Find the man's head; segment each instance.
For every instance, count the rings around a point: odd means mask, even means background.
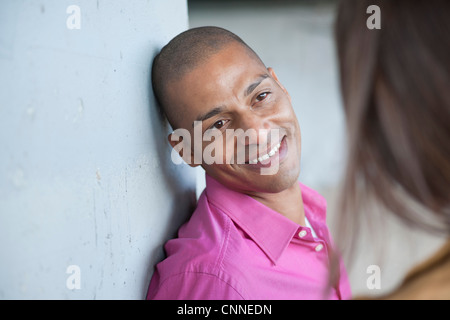
[[[152,79],[155,96],[173,129],[186,129],[194,138],[194,132],[213,133],[214,138],[203,140],[200,146],[193,145],[190,151],[191,155],[181,155],[185,158],[194,156],[195,148],[201,148],[201,152],[214,149],[214,157],[223,157],[222,164],[202,162],[202,166],[208,174],[225,185],[239,191],[247,193],[268,192],[272,193],[282,191],[292,186],[297,180],[300,170],[300,158],[301,140],[299,126],[290,101],[290,97],[285,88],[281,85],[272,69],[266,67],[256,53],[238,37],[229,31],[215,27],[202,27],[185,31],[168,43],[154,60],[152,72]],[[275,163],[280,167],[274,175],[261,175],[261,168]],[[244,147],[247,155],[244,164],[233,160],[239,147]],[[255,132],[244,138],[239,134],[226,138],[229,132],[243,132]],[[169,141],[174,148],[178,144],[169,134]],[[194,128],[194,123],[200,123],[200,128]],[[277,131],[278,137],[268,134]]]
[[[190,112],[190,110],[184,110],[171,105],[171,101],[169,96],[167,90],[171,83],[178,80],[204,62],[210,57],[218,52],[231,43],[240,43],[251,57],[260,60],[256,53],[244,42],[237,35],[219,27],[200,27],[191,29],[181,33],[170,41],[160,52],[154,59],[152,70],[152,81],[154,93],[161,107],[163,112],[174,130],[180,127],[180,120],[185,112]]]

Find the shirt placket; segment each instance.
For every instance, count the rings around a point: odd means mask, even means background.
[[[327,246],[327,242],[323,238],[323,233],[321,232],[316,232],[319,230],[315,230],[318,238],[314,238],[310,228],[301,226],[298,229],[296,234],[294,238],[301,242],[306,242],[311,249],[318,253],[321,253],[328,254]]]

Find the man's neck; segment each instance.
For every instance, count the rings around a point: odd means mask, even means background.
[[[286,189],[281,192],[277,193],[262,193],[248,194],[253,198],[258,201],[275,211],[281,214],[292,221],[302,226],[305,226],[305,218],[304,207],[301,190],[298,182],[295,182],[290,188]]]

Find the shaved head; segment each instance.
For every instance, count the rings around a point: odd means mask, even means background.
[[[222,28],[216,27],[200,27],[187,30],[174,38],[166,45],[154,59],[152,69],[152,83],[154,94],[158,102],[162,112],[167,118],[173,129],[178,129],[180,114],[186,113],[186,110],[179,110],[177,105],[171,105],[171,98],[167,89],[171,82],[179,81],[188,73],[207,60],[212,56],[231,44],[238,44],[242,46],[248,54],[252,58],[263,64],[261,60],[258,56],[243,40],[233,33]]]

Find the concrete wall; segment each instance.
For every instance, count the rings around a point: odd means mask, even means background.
[[[157,0],[67,0],[56,1],[50,0],[30,1],[7,0],[0,3],[0,217],[0,299],[33,298],[79,299],[144,299],[154,264],[163,257],[162,245],[186,218],[190,206],[195,200],[195,171],[186,165],[174,166],[170,160],[170,149],[166,141],[168,131],[157,115],[150,85],[150,67],[153,56],[165,43],[188,26],[187,5],[184,0],[161,1]]]

